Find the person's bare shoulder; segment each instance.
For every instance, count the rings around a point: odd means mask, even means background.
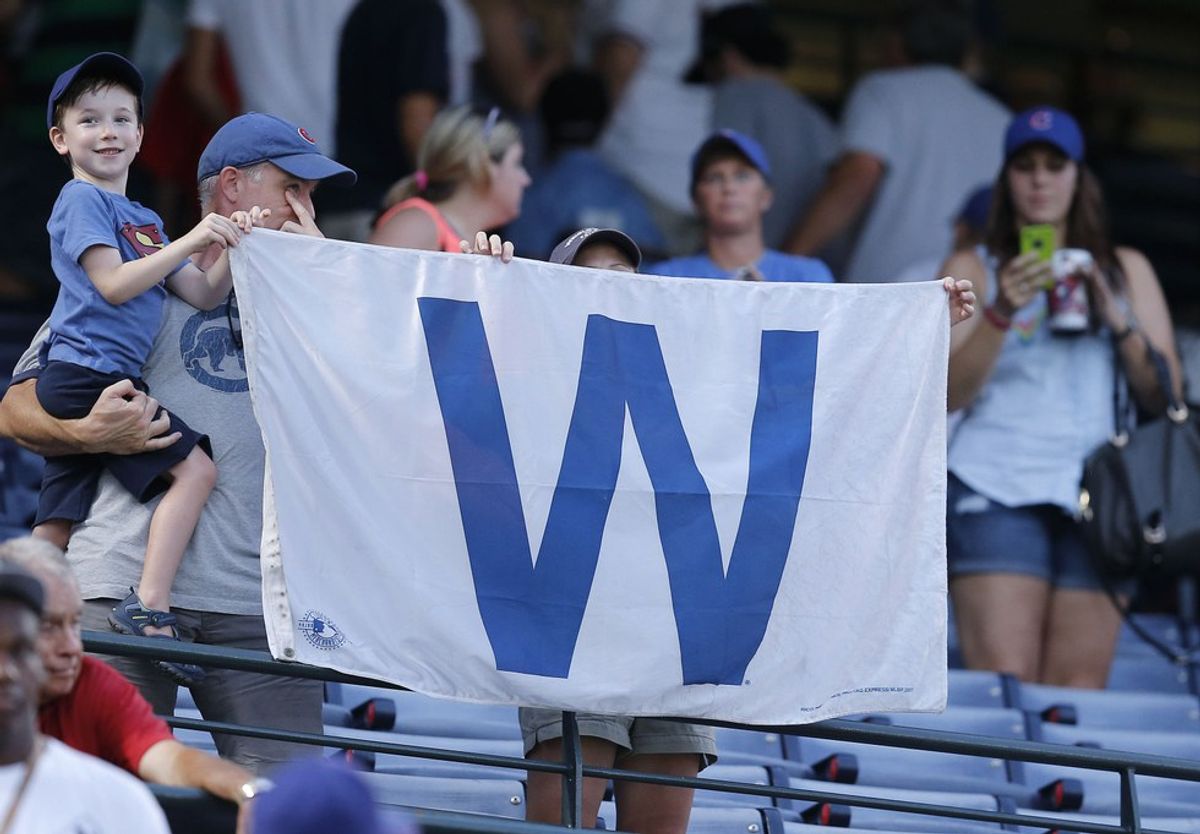
[[[396,213],[377,226],[368,239],[368,243],[388,246],[432,250],[438,250],[438,232],[434,220],[425,212],[416,208],[407,208]]]

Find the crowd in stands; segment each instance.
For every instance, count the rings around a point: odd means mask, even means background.
[[[167,829],[138,781],[198,787],[261,813],[253,831],[297,831],[304,799],[345,778],[341,771],[284,769],[269,803],[262,774],[305,754],[302,745],[218,733],[216,757],[179,744],[159,717],[173,713],[182,683],[207,719],[320,734],[322,694],[319,682],[140,659],[84,657],[80,628],[266,651],[259,571],[264,450],[251,406],[227,251],[257,227],[390,246],[512,258],[657,275],[746,281],[865,282],[945,281],[951,321],[948,541],[950,588],[965,665],[1040,683],[1103,688],[1121,623],[1071,521],[1082,458],[1111,432],[1113,374],[1121,373],[1143,414],[1166,408],[1145,345],[1164,354],[1180,389],[1184,376],[1167,304],[1149,259],[1112,239],[1084,135],[1071,113],[1045,105],[1014,115],[964,71],[972,32],[967,2],[909,0],[892,19],[896,66],[863,75],[849,92],[838,122],[784,83],[789,48],[764,5],[724,0],[583,0],[546,21],[545,41],[534,42],[528,10],[516,0],[291,0],[286,4],[208,0],[6,5],[2,21],[23,72],[5,86],[7,185],[28,197],[11,220],[11,254],[0,267],[0,293],[15,300],[58,298],[46,323],[23,332],[0,409],[0,541],[0,717],[0,809],[20,823],[51,808],[65,827],[87,819],[108,832],[135,814],[146,831]],[[585,762],[692,777],[718,757],[710,727],[581,714]],[[631,783],[616,790],[618,822],[627,831],[685,832],[692,792]],[[522,709],[523,752],[532,759],[561,756],[561,714]],[[1087,255],[1066,272],[1022,248],[1023,228],[1051,227],[1058,247]],[[556,822],[562,806],[557,775],[529,773],[528,818]],[[1052,287],[1069,279],[1079,286],[1089,311],[1068,335]],[[605,783],[586,780],[585,813],[597,817]],[[69,791],[87,799],[56,803],[47,774]]]

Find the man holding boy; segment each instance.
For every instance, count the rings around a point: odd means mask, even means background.
[[[174,612],[183,638],[218,646],[266,650],[267,644],[262,612],[259,560],[264,449],[250,403],[235,296],[213,310],[199,311],[179,298],[167,297],[162,323],[143,370],[143,379],[185,420],[196,420],[210,437],[218,473],[217,484],[204,507],[173,588]],[[321,236],[313,217],[312,192],[319,183],[352,183],[355,173],[323,155],[305,130],[275,117],[251,112],[230,121],[213,136],[200,160],[198,179],[203,211],[225,215],[259,206],[270,211],[263,224],[269,228]],[[174,440],[152,399],[121,383],[108,387],[87,417],[74,421],[53,420],[39,407],[32,389],[40,369],[36,352],[45,335],[42,331],[19,364],[0,408],[0,432],[43,455],[85,450],[121,454],[166,446]],[[107,613],[138,577],[151,513],[105,473],[87,519],[74,529],[68,556],[85,600],[83,628],[107,630]],[[224,669],[209,669],[205,680],[192,688],[195,701],[206,718],[234,723],[321,733],[321,683]],[[220,753],[254,770],[300,754],[304,747],[275,741],[215,735]],[[118,657],[112,664],[134,683],[159,714],[173,713],[177,688],[142,660]]]

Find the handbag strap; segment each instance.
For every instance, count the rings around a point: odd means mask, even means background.
[[[1145,335],[1139,334],[1147,355],[1154,368],[1156,379],[1168,402],[1168,416],[1186,412],[1186,408],[1180,398],[1176,396],[1172,374],[1164,355],[1153,346]],[[1127,405],[1122,396],[1121,380],[1124,375],[1119,343],[1115,334],[1110,334],[1110,340],[1113,353],[1113,393],[1114,431],[1117,436],[1128,433],[1132,428]],[[1123,389],[1128,392],[1128,385]],[[1178,423],[1178,418],[1172,418]]]
[[[1138,638],[1155,650],[1174,665],[1186,668],[1200,662],[1200,649],[1189,649],[1183,646],[1172,645],[1152,634],[1137,620],[1131,610],[1132,600],[1128,603],[1122,601],[1109,576],[1098,570],[1097,572],[1104,591],[1119,614],[1122,620]]]

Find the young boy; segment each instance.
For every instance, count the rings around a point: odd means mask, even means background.
[[[124,197],[129,168],[142,143],[141,75],[131,63],[114,53],[97,53],[63,73],[55,83],[48,102],[47,121],[51,146],[70,163],[73,177],[60,192],[49,221],[52,266],[62,287],[50,318],[51,335],[43,349],[43,370],[36,384],[37,399],[48,413],[63,420],[84,417],[105,387],[126,378],[145,391],[140,372],[160,323],[166,287],[194,306],[210,310],[223,300],[232,286],[226,250],[264,216],[262,211],[238,212],[228,219],[211,213],[179,240],[168,243],[158,214]],[[215,483],[216,473],[205,439],[171,414],[171,431],[180,438],[166,449],[129,456],[74,455],[48,459],[38,509],[35,534],[66,547],[72,524],[87,517],[101,471],[105,468],[142,501],[163,495],[152,519],[140,583],[109,615],[113,629],[125,633],[178,639],[170,609],[170,588],[203,506]],[[162,661],[159,667],[185,686],[202,679],[200,667]]]
[[[629,757],[636,757],[639,769],[653,774],[694,777],[718,756],[712,727],[654,719],[580,713],[578,718],[583,741],[584,760],[588,765],[610,767]],[[551,263],[636,273],[641,265],[642,253],[631,237],[614,228],[584,228],[564,238],[548,256]],[[622,828],[634,831],[664,830],[682,831],[687,827],[694,791],[645,784],[637,792],[618,787],[616,798]],[[526,759],[561,759],[562,711],[521,707],[519,713]],[[533,770],[528,772],[527,821],[558,822],[561,817],[561,778]],[[586,778],[583,787],[584,818],[595,819],[608,780]]]
[[[703,228],[704,250],[694,255],[676,258],[647,267],[647,272],[667,276],[777,281],[832,282],[833,277],[825,263],[817,259],[788,254],[767,248],[763,232],[764,217],[772,205],[771,172],[766,153],[755,139],[727,128],[716,132],[704,140],[693,155],[691,171],[691,195]]]

